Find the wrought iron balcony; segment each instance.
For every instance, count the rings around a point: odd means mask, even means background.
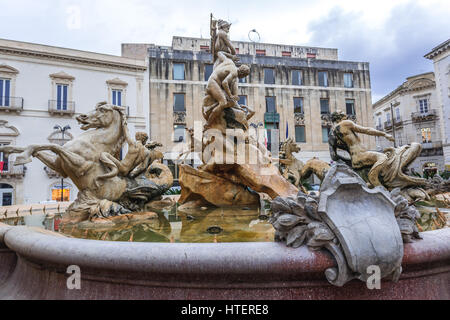
[[[44,172],[45,171],[47,175],[50,179],[59,178],[61,177],[59,173],[58,173],[52,169],[48,167],[45,166],[44,168]]]
[[[391,130],[393,125],[392,126],[392,121],[388,121],[384,122],[384,129],[389,130]]]
[[[8,112],[12,111],[19,112],[23,110],[24,99],[22,97],[18,97],[0,96],[0,111],[4,111]]]
[[[376,125],[376,130],[381,131],[383,131],[383,125]]]
[[[443,146],[442,141],[438,141],[434,142],[430,142],[422,143],[422,148],[421,155],[419,155],[423,157],[430,156],[436,156],[443,155]]]
[[[15,178],[19,178],[20,179],[24,177],[26,171],[26,167],[23,166],[25,165],[15,166],[13,164],[16,158],[13,156],[9,156],[8,160],[3,164],[3,169],[0,173],[0,177],[3,179]]]
[[[173,114],[173,124],[179,124],[181,125],[186,124],[186,111],[174,111]]]
[[[267,123],[279,123],[280,121],[280,115],[279,113],[271,112],[266,112],[264,116],[264,121]]]
[[[50,114],[71,115],[75,114],[75,102],[73,101],[64,101],[66,102],[54,100],[49,100],[48,103],[48,110]]]
[[[411,115],[412,121],[417,122],[433,120],[437,118],[438,116],[437,110],[436,109],[432,109],[427,112],[413,112]]]

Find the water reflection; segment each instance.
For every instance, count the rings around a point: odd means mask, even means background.
[[[110,227],[83,229],[76,225],[61,225],[62,214],[52,214],[47,216],[43,214],[35,214],[25,217],[7,219],[2,222],[12,225],[24,225],[43,228],[77,238],[114,241],[157,242],[209,243],[216,242],[269,242],[274,240],[274,229],[263,217],[267,214],[264,210],[262,216],[259,209],[227,208],[218,208],[199,211],[191,211],[185,212],[179,211],[175,205],[171,210],[154,210],[159,216],[155,219],[132,222]]]

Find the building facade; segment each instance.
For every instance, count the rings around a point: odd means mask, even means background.
[[[33,144],[53,143],[62,144],[82,133],[75,118],[79,114],[91,112],[99,101],[104,101],[126,107],[130,132],[143,131],[148,132],[149,128],[148,86],[147,61],[63,48],[0,39],[0,144],[22,146]],[[36,203],[55,200],[74,200],[77,194],[77,190],[69,178],[62,181],[60,176],[37,160],[22,166],[13,166],[15,155],[6,156],[0,153],[0,206],[13,204]],[[63,134],[59,128],[70,126]]]
[[[437,101],[439,108],[441,134],[443,142],[443,148],[446,170],[450,170],[450,39],[435,47],[432,51],[425,55],[425,58],[433,60],[436,85]]]
[[[422,174],[426,171],[442,171],[446,168],[443,153],[443,145],[441,121],[441,112],[436,87],[435,74],[432,72],[412,76],[407,78],[405,82],[393,91],[375,103],[373,107],[374,121],[377,129],[388,133],[395,136],[396,146],[400,146],[414,142],[418,142],[422,144],[422,151],[420,155],[409,167],[418,173]],[[394,147],[393,143],[382,137],[377,137],[376,141],[378,152],[390,147]]]
[[[300,144],[302,151],[296,156],[303,161],[315,157],[330,162],[328,135],[331,125],[330,114],[337,110],[343,110],[358,123],[365,126],[373,127],[369,65],[365,62],[351,62],[338,60],[338,49],[242,42],[233,41],[241,63],[249,65],[251,69],[250,75],[239,83],[239,103],[250,106],[257,114],[249,121],[257,126],[266,128],[268,132],[268,146],[271,147],[271,130],[278,129],[280,142],[290,137]],[[208,78],[212,72],[212,57],[210,53],[210,39],[173,37],[172,47],[167,47],[150,44],[122,44],[122,56],[133,58],[143,58],[147,53],[149,61],[150,111],[150,131],[152,139],[162,142],[164,146],[165,160],[177,176],[175,160],[181,151],[188,149],[185,128],[194,128],[194,121],[203,121],[202,110],[202,102]],[[375,149],[375,139],[363,135],[364,142],[370,149]]]

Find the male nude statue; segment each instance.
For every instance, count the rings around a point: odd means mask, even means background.
[[[233,45],[230,40],[228,35],[231,25],[231,24],[223,20],[218,20],[218,30],[215,41],[214,46],[214,53],[215,51],[214,60],[215,63],[214,67],[216,67],[218,63],[217,60],[219,57],[219,52],[227,53],[233,56],[236,56],[236,51]]]
[[[225,108],[233,107],[239,99],[238,94],[238,78],[243,78],[249,75],[250,71],[249,67],[246,65],[241,65],[238,69],[236,66],[231,55],[223,52],[218,52],[218,63],[210,77],[206,89],[206,95],[203,101],[203,114],[208,123],[211,124],[215,122]]]
[[[329,141],[332,160],[336,161],[341,160],[348,160],[337,154],[337,149],[342,149],[350,153],[351,159],[351,165],[354,169],[358,169],[366,167],[370,167],[371,169],[368,175],[369,182],[374,186],[378,186],[381,185],[378,175],[379,175],[380,164],[386,161],[387,157],[384,153],[369,151],[363,145],[357,133],[365,134],[367,135],[384,137],[390,141],[394,141],[393,137],[387,133],[370,128],[361,126],[348,119],[347,121],[347,117],[342,111],[336,111],[331,116],[333,126]]]

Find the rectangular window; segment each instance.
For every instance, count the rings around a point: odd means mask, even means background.
[[[185,80],[185,64],[183,63],[174,63],[173,66],[173,80]]]
[[[303,143],[307,142],[306,141],[305,130],[305,126],[295,126],[295,136],[296,142]]]
[[[428,100],[426,99],[423,99],[419,100],[419,107],[420,113],[424,114],[428,113]]]
[[[432,142],[431,135],[431,129],[429,128],[422,128],[421,131],[422,139],[422,143],[430,143]]]
[[[205,64],[204,69],[205,76],[204,81],[208,81],[213,71],[213,65],[211,64]]]
[[[325,71],[319,71],[318,74],[319,86],[327,87],[328,85],[328,73]]]
[[[351,73],[344,73],[344,87],[349,88],[353,88],[354,84],[353,86],[353,74]]]
[[[245,95],[239,95],[239,99],[238,104],[241,105],[247,106],[247,96]]]
[[[395,109],[396,121],[400,121],[401,120],[400,113],[400,109],[398,108]]]
[[[185,129],[185,125],[175,125],[173,126],[174,130],[174,142],[184,142],[185,140],[185,135],[186,131]]]
[[[388,111],[386,114],[386,121],[389,125],[391,122],[391,115]]]
[[[178,112],[182,112],[186,111],[185,104],[185,94],[183,93],[174,93],[174,100],[173,111]]]
[[[0,79],[0,106],[10,106],[10,79]]]
[[[293,70],[292,73],[292,85],[302,85],[302,72],[299,70]]]
[[[329,108],[329,100],[327,99],[320,99],[320,109],[321,115],[328,114],[330,113]]]
[[[67,110],[67,101],[68,85],[61,84],[57,84],[57,110]]]
[[[112,90],[112,104],[116,106],[122,106],[122,90]]]
[[[382,120],[381,117],[378,117],[378,125],[380,128],[382,124]]]
[[[267,84],[275,84],[274,69],[270,68],[264,68],[264,83]]]
[[[328,143],[329,134],[330,132],[330,128],[328,127],[322,127],[322,142],[324,143]]]
[[[355,104],[354,100],[350,99],[346,99],[346,114],[349,115],[353,115],[353,117],[356,113],[355,112],[355,108],[354,104]]]
[[[269,96],[271,97],[266,97],[266,112],[269,113],[275,113],[277,112],[276,108],[276,104],[275,97],[273,96]]]
[[[259,56],[265,56],[266,54],[266,50],[256,50],[256,55]]]
[[[245,78],[239,78],[239,83],[247,83],[247,77],[243,77]]]
[[[294,113],[303,113],[303,98],[301,97],[294,97]]]

